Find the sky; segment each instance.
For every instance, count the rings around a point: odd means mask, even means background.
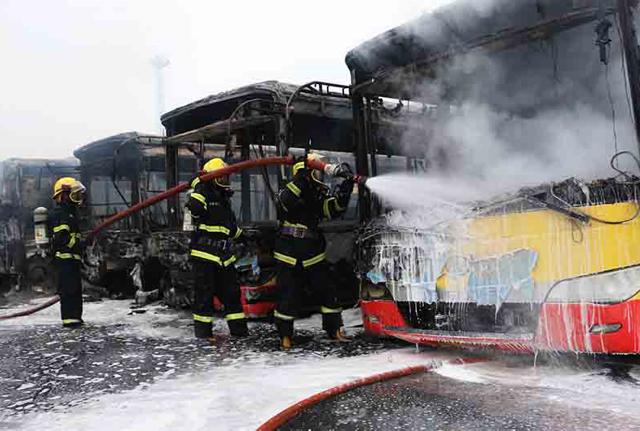
[[[66,158],[76,148],[95,140],[125,131],[161,132],[158,113],[156,76],[150,60],[158,55],[170,61],[163,74],[165,112],[211,94],[256,82],[273,79],[293,83],[321,80],[349,84],[349,73],[344,61],[345,54],[360,43],[451,0],[326,0],[322,1],[294,0],[237,0],[231,1],[163,0],[0,0],[0,141],[0,159],[15,157]]]

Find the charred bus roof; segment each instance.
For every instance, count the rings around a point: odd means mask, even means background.
[[[406,98],[416,93],[415,88],[428,77],[434,74],[434,69],[437,64],[462,54],[472,52],[498,52],[524,44],[546,39],[555,34],[595,20],[604,15],[613,13],[615,9],[615,0],[497,0],[489,1],[460,0],[386,32],[356,47],[347,54],[345,61],[352,74],[352,90],[367,94],[373,94],[391,97]]]
[[[245,86],[206,97],[173,110],[162,115],[161,121],[167,130],[167,135],[171,136],[191,130],[229,118],[240,103],[253,99],[262,99],[266,101],[285,105],[291,96],[298,90],[301,86],[271,80]],[[347,98],[348,92],[332,92],[328,94],[313,94],[306,92],[300,95],[300,100],[308,103],[321,104],[329,104],[326,108],[334,108],[324,112],[320,109],[303,109],[304,113],[313,115],[330,116],[343,119],[350,108],[350,104]],[[302,102],[300,108],[308,108]]]
[[[97,140],[76,149],[73,154],[82,161],[89,159],[104,158],[110,158],[114,157],[114,150],[126,147],[128,143],[134,142],[152,146],[153,145],[162,146],[162,137],[136,132],[125,132]]]
[[[287,147],[303,148],[311,141],[311,149],[340,152],[353,152],[353,116],[350,86],[315,81],[301,86],[273,81],[266,81],[207,97],[164,114],[161,120],[167,131],[166,143],[189,143],[226,144],[230,134],[250,129],[271,137],[263,144],[279,146],[279,136],[286,136]],[[390,108],[381,102],[373,104],[371,122],[380,127],[403,130],[416,124],[408,121],[416,114],[409,109],[396,110],[394,104]]]
[[[79,159],[81,164],[80,168],[84,176],[106,175],[120,177],[126,177],[137,176],[142,169],[149,169],[164,171],[165,167],[164,158],[165,154],[163,137],[136,132],[125,132],[94,141],[75,150],[74,155]],[[147,158],[146,164],[142,161]]]
[[[312,139],[317,147],[329,150],[351,150],[344,148],[345,140],[350,142],[350,128],[352,115],[348,87],[336,84],[320,83],[313,85],[300,86],[274,81],[266,81],[210,96],[171,111],[161,116],[161,122],[165,126],[168,142],[194,142],[217,143],[224,141],[229,133],[248,128],[264,128],[269,130],[273,123],[284,118],[286,107],[289,105],[293,128],[293,141]],[[248,113],[241,111],[244,107]]]

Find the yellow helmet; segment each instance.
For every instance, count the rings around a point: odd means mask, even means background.
[[[311,178],[322,185],[325,185],[324,181],[324,172],[319,170],[315,169],[311,171]],[[295,176],[299,171],[305,167],[305,161],[301,161],[294,164],[292,168],[292,175]],[[317,160],[321,161],[323,158],[321,154],[315,153],[311,153],[307,155],[307,161]]]
[[[57,198],[64,192],[68,192],[70,200],[75,203],[81,203],[84,199],[84,197],[86,190],[85,186],[79,181],[74,178],[70,177],[64,177],[57,180],[54,185],[53,195],[53,199]]]
[[[203,171],[209,173],[217,170],[222,169],[228,166],[223,159],[219,158],[213,158],[206,162],[203,167]],[[228,174],[225,176],[214,179],[214,183],[219,186],[223,188],[229,188],[231,187]]]

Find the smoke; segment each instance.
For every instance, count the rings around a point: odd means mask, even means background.
[[[461,184],[474,190],[471,198],[484,199],[523,187],[575,177],[591,180],[616,175],[609,165],[611,157],[622,149],[637,152],[624,65],[622,61],[618,27],[614,17],[609,17],[611,44],[607,46],[607,65],[601,62],[596,44],[595,21],[544,39],[492,54],[469,54],[439,66],[434,74],[413,87],[411,98],[437,106],[436,119],[424,117],[414,122],[394,145],[403,154],[414,154],[426,160],[427,169],[417,176],[430,179],[420,187],[428,194],[436,187],[439,196],[451,196],[454,202],[459,202]],[[478,2],[464,2],[434,15],[449,28],[454,27],[460,37],[465,37],[464,29],[475,19],[507,20],[510,14],[502,8],[498,14],[497,7],[516,8],[496,1],[483,0]],[[399,202],[402,193],[391,196],[374,182],[370,185],[376,193],[382,193],[384,200],[400,207],[414,206],[416,198]],[[434,29],[423,30],[418,25],[406,27],[405,31],[422,35],[423,42],[433,40]],[[628,159],[619,166],[637,174],[635,166]],[[542,11],[529,2],[533,19]],[[418,185],[413,183],[411,196],[416,196]]]
[[[461,111],[437,130],[439,140],[446,142],[449,162],[442,170],[450,176],[472,180],[481,180],[484,186],[491,186],[492,192],[501,193],[511,189],[569,177],[596,178],[611,175],[609,160],[617,150],[613,140],[613,127],[611,119],[587,105],[579,104],[565,108],[548,109],[529,118],[516,116],[503,111],[497,111],[486,105],[469,102],[461,107]],[[632,142],[631,128],[618,126],[618,150],[631,147],[623,144]]]

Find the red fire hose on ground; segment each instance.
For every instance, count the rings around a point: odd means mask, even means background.
[[[411,366],[391,371],[380,373],[365,377],[343,384],[331,388],[320,392],[293,404],[268,420],[258,427],[256,431],[275,431],[292,420],[299,414],[319,403],[333,397],[358,388],[403,377],[430,372],[437,368],[438,364],[422,365]],[[487,361],[487,359],[482,357],[471,357],[465,358],[461,357],[449,362],[450,364],[463,365]]]
[[[136,204],[112,216],[104,221],[90,232],[88,236],[88,240],[95,238],[98,233],[115,223],[129,216],[179,193],[187,190],[191,187],[189,183],[182,183],[174,187]],[[292,156],[285,157],[274,157],[243,161],[212,172],[198,176],[202,182],[233,174],[246,169],[269,166],[282,165],[292,165],[296,159]],[[60,298],[56,295],[44,303],[34,307],[18,312],[7,315],[0,316],[0,320],[4,320],[29,315],[48,307],[58,302]],[[319,160],[308,160],[307,163],[312,169],[325,170],[326,164]]]
[[[0,316],[0,320],[5,320],[25,316],[29,315],[53,305],[59,301],[59,296],[55,295],[43,303],[31,308],[16,312],[6,315]]]
[[[426,372],[431,371],[432,366],[424,365],[417,365],[377,374],[355,380],[329,389],[315,394],[296,403],[290,406],[273,417],[258,427],[256,431],[274,431],[278,429],[289,422],[299,414],[305,410],[325,400],[357,388],[393,379]]]

